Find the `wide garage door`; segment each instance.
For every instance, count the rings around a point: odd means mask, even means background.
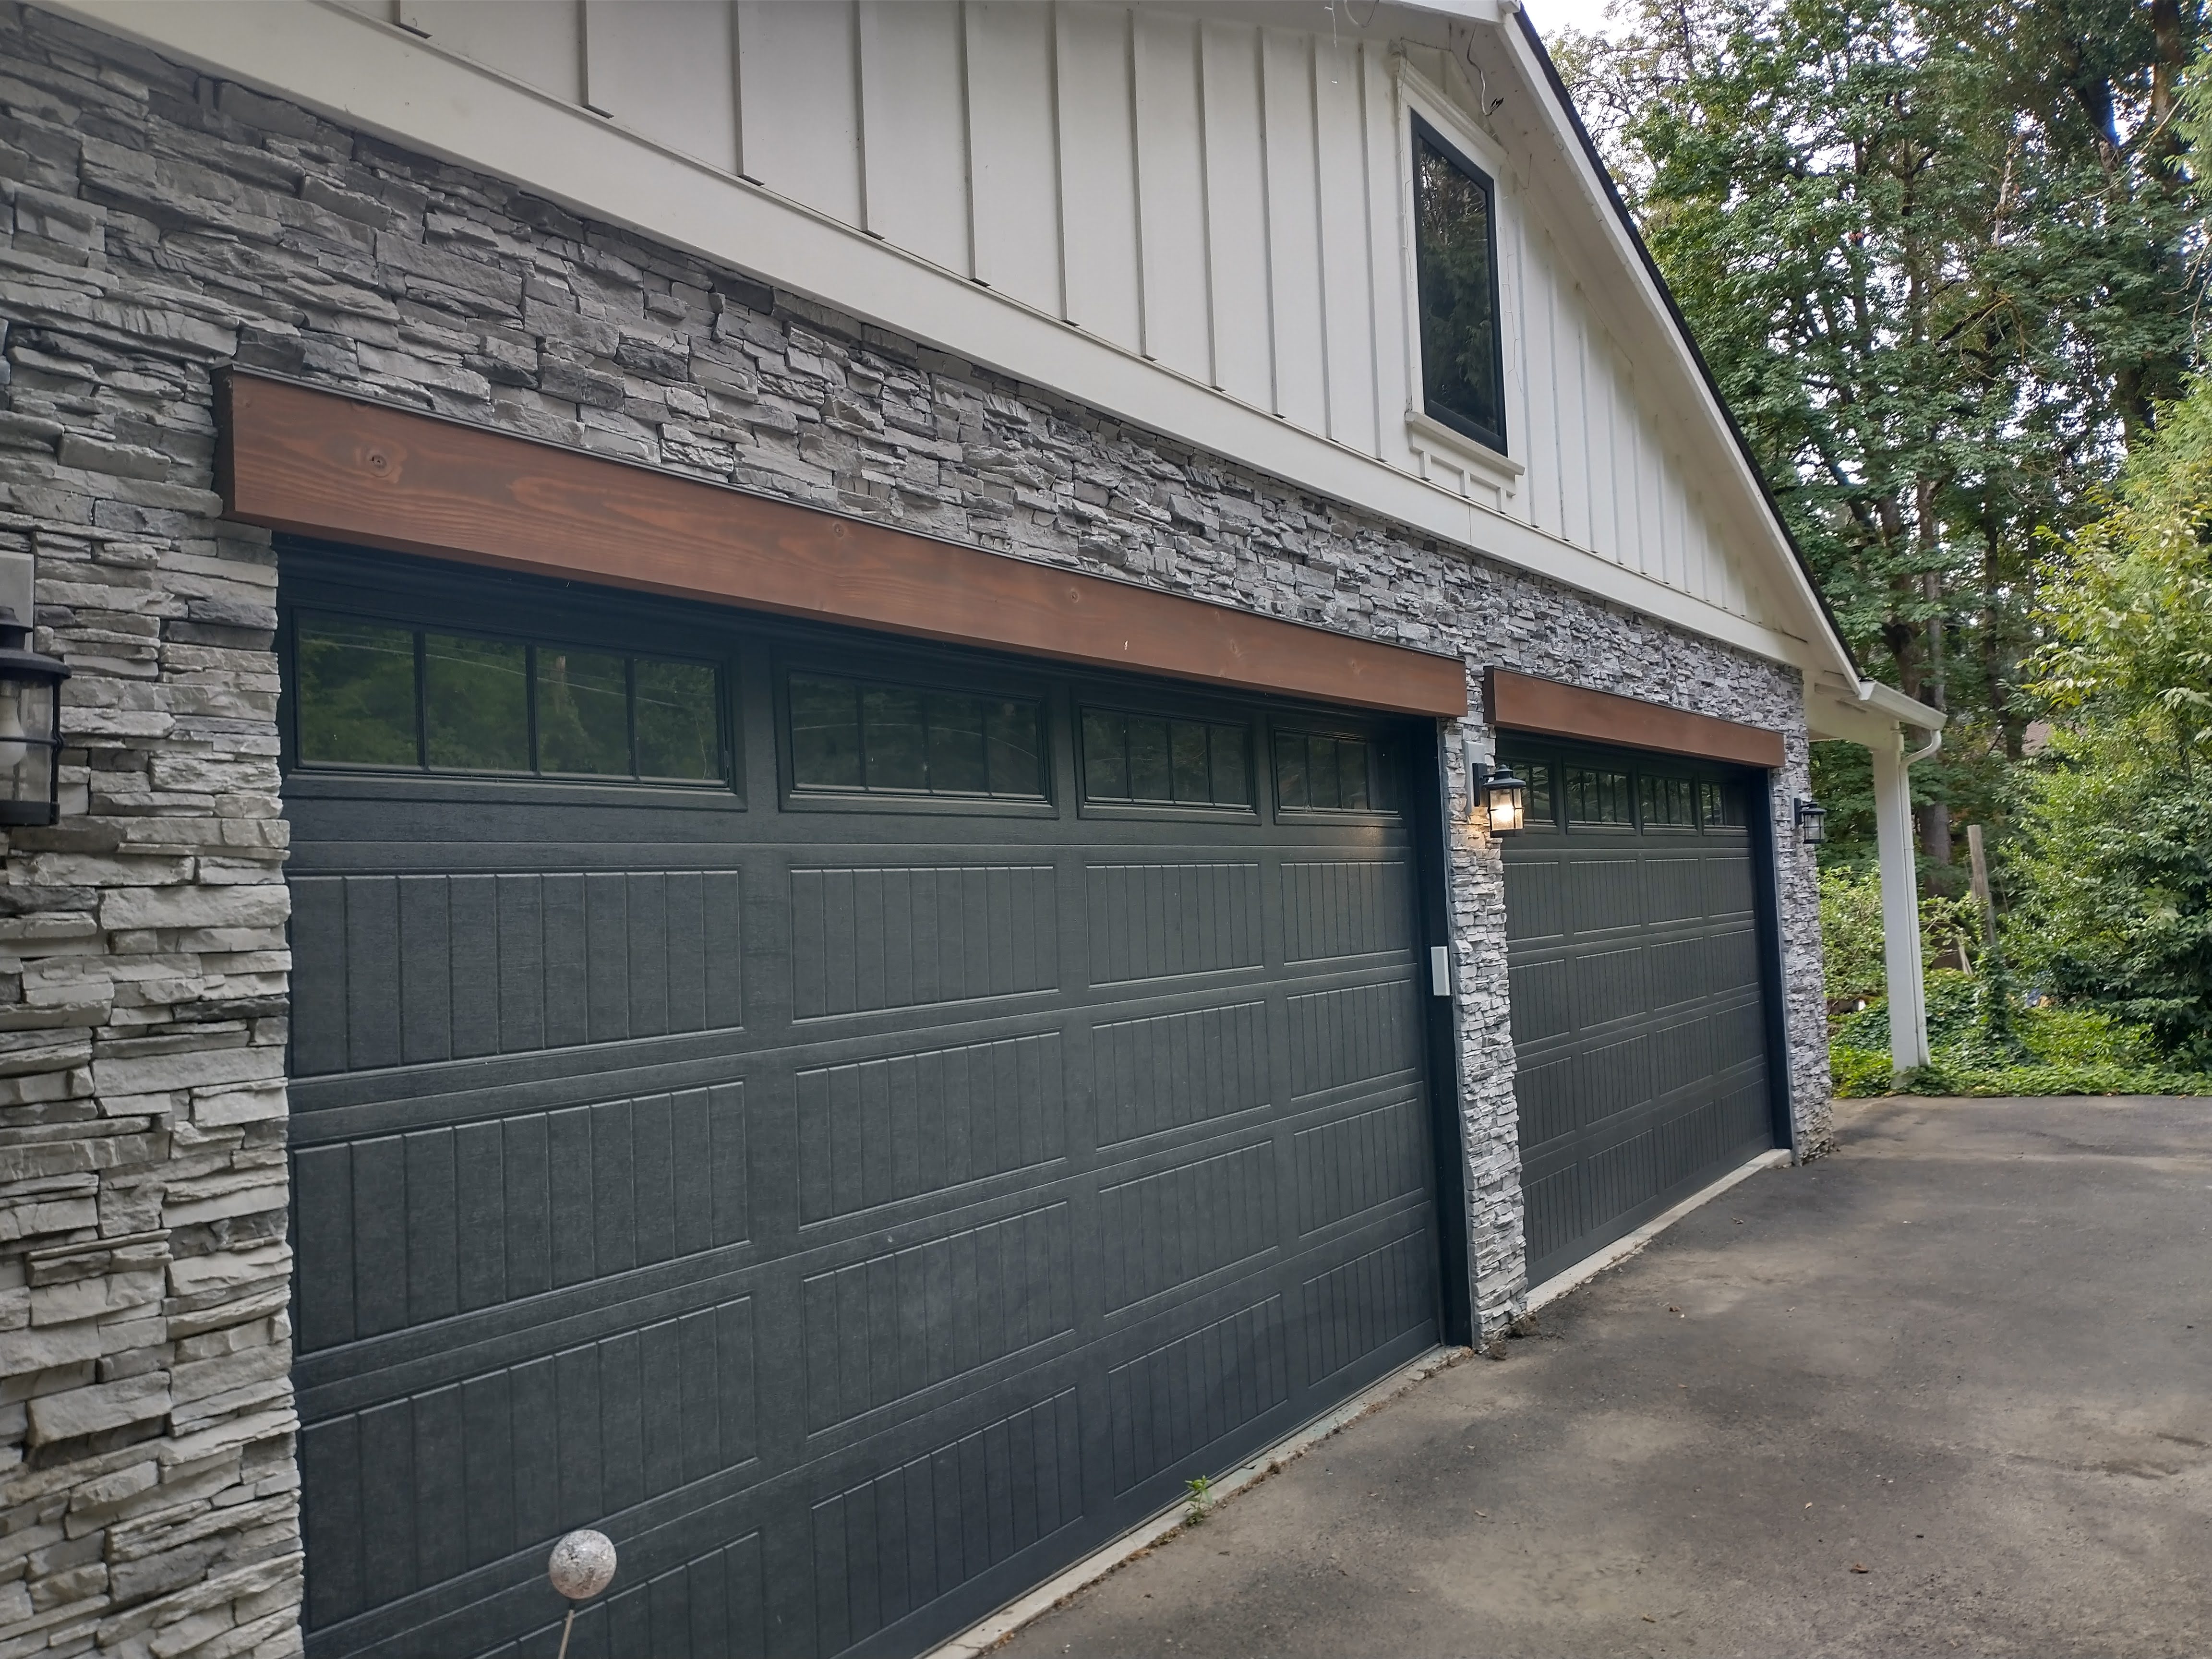
[[[310,1655],[551,1654],[560,1607],[542,1578],[550,1540],[584,1524],[609,1530],[623,1549],[616,1591],[580,1623],[572,1653],[674,1658],[915,1652],[1437,1340],[1439,1269],[1414,865],[1401,792],[1411,731],[1388,723],[737,618],[733,614],[290,545],[282,554],[295,975],[292,1136]]]
[[[1619,1237],[1775,1142],[1760,891],[1755,861],[1766,854],[1752,818],[1765,805],[1758,775],[1686,759],[1513,742],[1501,750],[1530,786],[1528,830],[1504,842],[1510,976],[1529,1282],[1540,1283]]]

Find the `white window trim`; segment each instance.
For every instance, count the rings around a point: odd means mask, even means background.
[[[1401,55],[1393,58],[1400,213],[1407,398],[1404,430],[1416,471],[1425,481],[1499,512],[1516,492],[1527,466],[1510,452],[1526,437],[1510,419],[1504,453],[1437,421],[1426,412],[1419,340],[1419,312],[1413,171],[1413,117],[1417,113],[1490,177],[1492,186],[1501,347],[1515,336],[1519,301],[1518,283],[1507,254],[1506,216],[1510,210],[1510,164],[1504,152],[1468,118],[1460,106]],[[1516,398],[1514,354],[1505,349],[1500,374],[1509,413],[1523,401]]]

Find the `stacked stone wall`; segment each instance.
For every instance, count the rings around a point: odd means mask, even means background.
[[[1034,559],[1389,641],[1786,731],[1776,812],[1808,786],[1800,687],[1795,672],[1407,532],[611,228],[31,9],[0,9],[1,544],[36,556],[39,644],[70,661],[62,823],[8,836],[0,935],[0,1659],[35,1653],[198,1656],[296,1652],[301,1565],[289,1366],[283,1069],[287,965],[270,538],[223,521],[212,489],[212,370],[230,362]],[[1450,836],[1470,1238],[1485,1330],[1508,1321],[1524,1294],[1500,865],[1456,799]],[[1782,903],[1800,1147],[1816,1153],[1828,1139],[1815,897],[1809,858],[1785,842]]]

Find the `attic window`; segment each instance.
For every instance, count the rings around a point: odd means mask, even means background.
[[[1435,129],[1416,115],[1413,119],[1416,257],[1424,405],[1428,416],[1501,453],[1506,447],[1495,226],[1495,189],[1491,177],[1450,149]]]

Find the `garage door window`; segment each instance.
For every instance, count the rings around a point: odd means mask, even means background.
[[[1569,765],[1565,769],[1565,793],[1568,819],[1572,824],[1598,827],[1634,827],[1633,802],[1628,774]]]
[[[301,765],[684,783],[724,781],[718,676],[711,665],[430,630],[362,619],[307,614],[295,621],[296,754]]]
[[[1639,781],[1644,826],[1648,830],[1680,830],[1694,832],[1698,823],[1698,785],[1691,779],[1643,775]]]
[[[1035,701],[962,694],[796,672],[787,681],[793,790],[795,794],[927,796],[1041,801],[1045,799],[1042,706]]]
[[[1243,725],[1175,720],[1140,714],[1085,708],[1082,719],[1085,799],[1102,804],[1224,807],[1249,812],[1253,804],[1248,728]]]
[[[1747,826],[1746,791],[1739,787],[1709,781],[1699,785],[1703,823],[1709,830],[1745,830]]]
[[[1363,737],[1278,729],[1274,738],[1277,804],[1280,811],[1334,812],[1395,812],[1395,794],[1379,750]]]

